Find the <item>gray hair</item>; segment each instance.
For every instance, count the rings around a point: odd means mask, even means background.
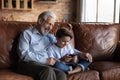
[[[55,13],[50,11],[45,11],[43,12],[39,15],[38,19],[42,18],[42,19],[46,20],[48,16],[50,16],[55,19],[57,18]]]

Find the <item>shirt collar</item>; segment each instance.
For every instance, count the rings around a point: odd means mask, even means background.
[[[34,27],[32,30],[33,33],[36,34],[40,34],[41,36],[41,33]]]
[[[47,36],[49,34],[43,35],[42,35],[34,26],[32,30],[33,34],[38,34],[42,36]]]

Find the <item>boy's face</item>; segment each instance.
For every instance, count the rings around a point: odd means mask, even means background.
[[[65,47],[67,44],[68,46],[68,44],[71,39],[69,36],[63,36],[65,37],[57,38],[57,46],[61,48]]]

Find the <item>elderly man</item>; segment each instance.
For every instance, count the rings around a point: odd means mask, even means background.
[[[35,26],[32,28],[27,29],[21,34],[19,42],[19,47],[18,47],[20,55],[20,62],[18,66],[18,70],[20,73],[32,76],[38,79],[39,80],[66,80],[66,74],[63,72],[59,70],[53,68],[48,65],[52,64],[54,61],[54,59],[52,58],[48,58],[47,52],[46,49],[52,44],[56,42],[56,41],[55,37],[51,34],[49,32],[53,27],[56,20],[56,16],[53,12],[49,11],[44,11],[46,12],[43,12],[39,15],[38,20],[36,26]]]

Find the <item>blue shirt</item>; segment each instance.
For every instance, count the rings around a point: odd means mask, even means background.
[[[58,60],[67,54],[76,54],[80,53],[80,51],[76,49],[75,49],[69,44],[62,48],[58,47],[54,44],[52,45],[47,49],[48,51],[48,56],[51,57],[56,58]]]
[[[41,35],[36,28],[30,28],[26,30],[25,30],[20,37],[19,46],[20,56],[21,60],[29,62],[27,61],[34,61],[40,63],[45,64],[48,57],[47,52],[47,50],[46,49],[52,44],[56,42],[56,40],[54,36],[55,35],[49,34],[45,35]]]

